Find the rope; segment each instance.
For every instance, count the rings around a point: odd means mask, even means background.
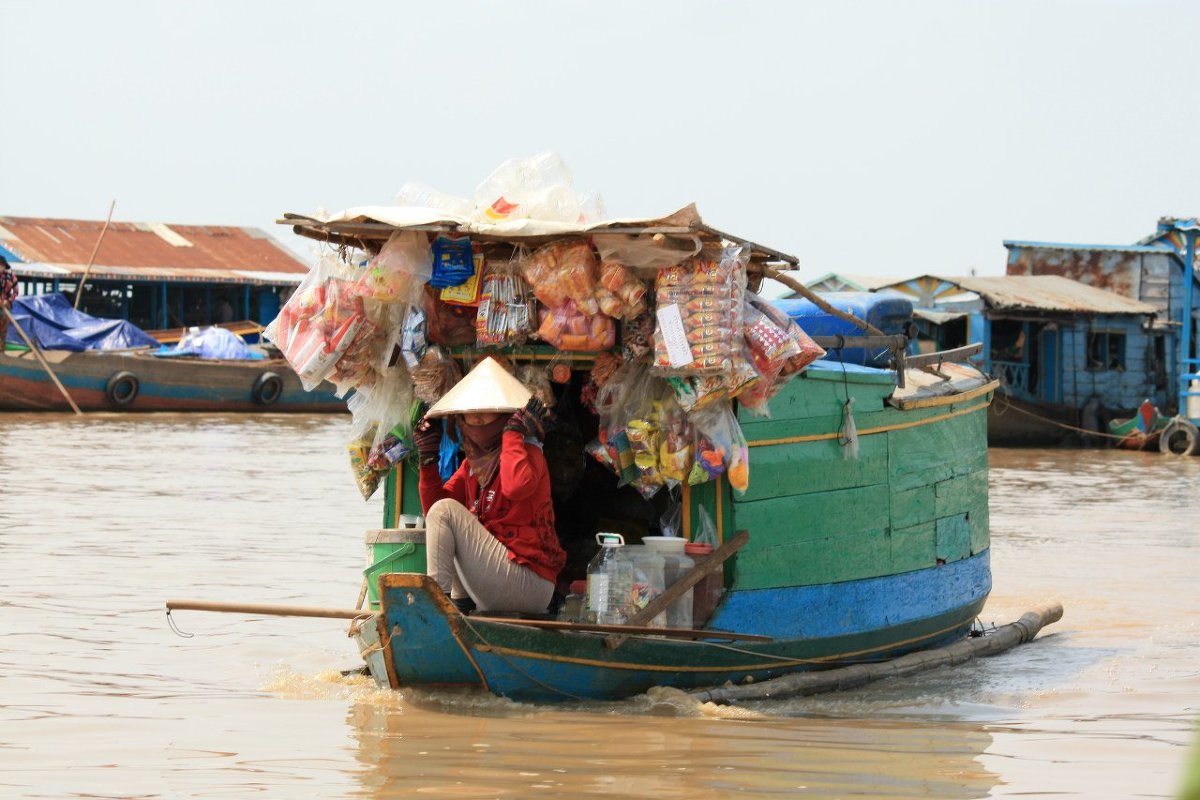
[[[1004,413],[1010,410],[1026,415],[1058,427],[1092,436],[1123,441],[1127,436],[1109,434],[1063,423],[1015,406],[1008,400],[1008,396],[997,393],[999,397],[1003,398],[1004,408],[999,413]]]
[[[549,691],[579,702],[585,702],[586,699],[545,683],[518,666],[504,654],[496,651],[494,646],[490,644],[470,621],[468,615],[463,615],[462,621],[472,632],[483,645],[492,648],[492,652],[508,665],[511,669],[517,672],[530,681]]]

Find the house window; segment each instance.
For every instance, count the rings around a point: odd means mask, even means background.
[[[1125,370],[1126,335],[1122,333],[1095,331],[1087,333],[1087,369],[1093,371],[1118,370]]]

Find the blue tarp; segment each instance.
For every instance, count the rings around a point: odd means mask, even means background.
[[[835,308],[854,315],[888,335],[904,333],[913,316],[912,300],[892,294],[882,294],[870,292],[821,292],[821,297]],[[806,298],[772,300],[772,304],[796,321],[809,336],[859,336],[865,333],[855,325],[829,314]],[[831,351],[828,358],[848,363],[880,368],[889,366],[892,354],[886,349],[869,351],[859,348],[845,348],[839,352]]]
[[[153,355],[167,357],[191,356],[208,359],[231,360],[256,360],[265,358],[264,354],[251,350],[239,336],[223,328],[215,327],[189,330],[175,347],[162,347]]]
[[[26,334],[42,349],[76,351],[93,350],[115,350],[158,346],[159,342],[128,321],[97,318],[76,310],[61,292],[19,298],[13,303],[12,314]],[[24,339],[10,326],[5,340],[17,344],[24,344]]]

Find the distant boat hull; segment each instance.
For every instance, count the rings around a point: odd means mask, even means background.
[[[45,355],[60,382],[82,411],[172,412],[345,412],[345,402],[334,396],[332,384],[324,383],[312,392],[306,392],[292,369],[283,360],[221,361],[190,358],[158,358],[139,351],[86,351],[82,352],[46,351]],[[0,411],[70,411],[70,406],[31,351],[9,351],[0,355]]]

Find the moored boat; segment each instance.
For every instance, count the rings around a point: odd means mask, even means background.
[[[1119,438],[1115,440],[1115,446],[1126,449],[1137,450],[1151,449],[1155,448],[1162,433],[1170,421],[1169,417],[1164,417],[1148,398],[1143,403],[1131,418],[1113,420],[1108,423],[1109,434]]]

